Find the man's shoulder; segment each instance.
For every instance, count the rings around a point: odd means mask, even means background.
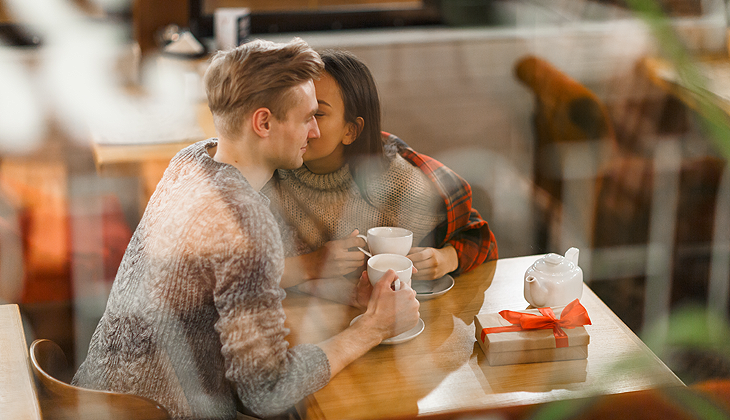
[[[206,147],[208,143],[202,142],[190,146],[179,153],[176,159],[172,161],[163,178],[158,185],[150,204],[156,207],[184,215],[186,219],[195,219],[202,216],[224,212],[230,214],[240,213],[255,208],[268,208],[269,204],[268,199],[255,190],[251,186],[239,171],[229,165],[221,164],[209,157],[205,151],[203,155],[198,154],[201,147]]]
[[[221,249],[226,249],[236,246],[251,236],[264,236],[277,228],[275,219],[269,208],[267,200],[263,199],[248,183],[234,186],[235,182],[218,182],[209,179],[210,182],[194,183],[183,186],[179,182],[174,185],[164,186],[158,201],[148,206],[145,216],[153,224],[149,226],[150,234],[160,235],[172,238],[201,254],[217,253]]]
[[[202,153],[206,153],[209,148],[217,146],[217,138],[209,138],[207,139],[198,141],[185,147],[178,151],[175,155],[171,160],[171,165],[177,162],[194,160],[200,157]]]

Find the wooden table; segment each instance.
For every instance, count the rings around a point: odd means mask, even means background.
[[[41,420],[41,415],[35,389],[33,375],[31,371],[28,350],[18,305],[14,304],[0,305],[0,413],[0,417],[9,419],[26,420]]]
[[[421,303],[421,316],[425,323],[425,332],[411,341],[393,346],[383,345],[376,347],[342,371],[325,387],[305,400],[298,408],[307,419],[366,419],[418,415],[537,403],[595,395],[621,393],[658,387],[684,385],[671,370],[585,285],[581,302],[587,309],[594,325],[586,327],[591,337],[588,360],[583,360],[501,366],[490,366],[475,339],[474,314],[497,312],[504,309],[518,310],[529,307],[522,294],[524,271],[540,256],[528,256],[489,262],[464,275],[457,277],[454,288],[442,296]],[[290,344],[319,342],[343,330],[359,312],[354,308],[291,291],[284,301]]]

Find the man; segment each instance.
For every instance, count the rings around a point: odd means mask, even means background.
[[[268,208],[268,200],[258,192],[276,168],[299,167],[309,139],[320,135],[314,115],[318,108],[312,79],[318,77],[323,67],[318,54],[298,38],[287,45],[256,41],[214,56],[204,79],[210,107],[219,138],[202,141],[181,151],[171,162],[148,205],[121,264],[104,313],[91,340],[88,356],[73,380],[79,386],[130,393],[151,398],[167,408],[174,419],[235,418],[237,402],[256,415],[269,416],[280,413],[326,384],[338,371],[384,339],[412,328],[420,317],[413,289],[390,290],[395,273],[372,289],[365,314],[347,330],[319,345],[288,346],[281,302],[285,295],[279,284],[284,264],[282,246],[277,225]],[[369,287],[364,277],[360,287]]]

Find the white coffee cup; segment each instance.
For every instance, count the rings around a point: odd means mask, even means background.
[[[367,243],[372,255],[383,254],[392,254],[407,255],[411,248],[413,240],[413,233],[409,230],[398,227],[374,227],[367,230],[367,236],[361,235],[357,236],[364,239]]]
[[[400,290],[402,281],[409,285],[411,284],[411,280],[413,265],[411,260],[403,255],[395,254],[378,254],[368,259],[367,266],[367,271],[369,280],[374,287],[378,282],[389,269],[393,269],[398,278],[395,282],[395,290]]]

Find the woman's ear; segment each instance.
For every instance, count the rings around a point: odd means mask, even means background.
[[[355,123],[349,123],[347,129],[345,137],[343,141],[343,144],[347,145],[351,144],[358,138],[362,131],[364,127],[364,119],[361,117],[357,117]]]
[[[268,108],[263,107],[254,111],[251,117],[252,124],[252,128],[256,134],[262,137],[268,137],[271,126],[271,119],[273,118],[273,114],[271,112]]]

